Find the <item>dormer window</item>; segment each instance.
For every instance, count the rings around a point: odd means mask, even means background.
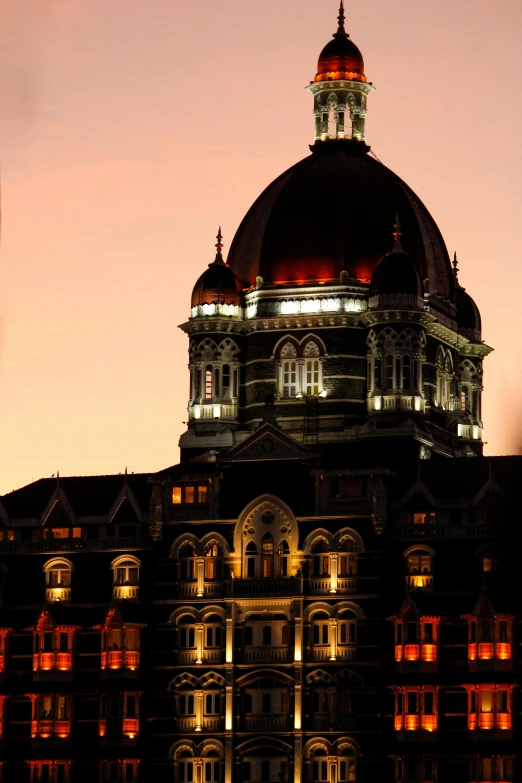
[[[122,556],[114,560],[111,566],[113,573],[113,594],[116,599],[134,599],[138,597],[139,587],[139,575],[140,561],[133,557],[129,556]]]
[[[54,540],[59,539],[78,538],[82,538],[82,531],[81,527],[55,527],[51,528],[43,528],[41,532],[41,538],[44,540],[52,539]]]
[[[206,484],[191,484],[187,485],[177,485],[172,487],[172,505],[189,504],[204,504],[208,502],[208,488]]]
[[[46,586],[46,599],[49,603],[70,601],[71,597],[71,584],[73,565],[69,560],[57,558],[46,563],[43,569],[45,574]]]

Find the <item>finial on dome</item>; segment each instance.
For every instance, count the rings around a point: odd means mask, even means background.
[[[454,257],[452,263],[454,278],[455,282],[458,283],[458,273],[459,271],[458,266],[457,255],[456,250],[454,253]]]
[[[344,25],[345,21],[344,4],[343,0],[341,0],[340,5],[338,19],[338,29],[334,36],[335,37],[349,37],[345,30],[345,26]]]
[[[395,253],[404,253],[400,240],[402,235],[401,229],[398,212],[395,219],[394,230],[392,234],[394,238],[394,244],[392,252]]]
[[[222,252],[223,246],[222,241],[221,225],[218,230],[218,233],[216,237],[218,241],[215,246],[217,250],[215,259],[213,263],[216,264],[224,265],[224,261],[222,256]]]

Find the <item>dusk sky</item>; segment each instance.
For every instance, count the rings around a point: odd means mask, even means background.
[[[216,229],[221,223],[226,254],[239,222],[255,198],[278,174],[306,155],[313,138],[312,97],[304,89],[315,74],[318,54],[336,29],[337,0],[0,0],[0,155],[2,171],[2,241],[0,252],[0,493],[44,476],[97,474],[154,471],[176,463],[188,396],[187,337],[176,327],[188,318],[192,285],[213,258]],[[522,317],[522,0],[347,0],[347,30],[364,55],[366,76],[377,88],[370,98],[366,135],[374,153],[414,189],[436,219],[451,253],[458,251],[461,282],[481,307],[484,341],[496,349],[485,363],[484,423],[487,454],[522,453],[522,367],[518,317]]]

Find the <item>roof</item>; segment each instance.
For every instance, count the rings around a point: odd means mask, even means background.
[[[246,287],[254,285],[257,276],[261,276],[265,283],[278,283],[339,280],[341,271],[346,271],[351,280],[368,283],[376,267],[389,250],[390,229],[398,212],[403,226],[404,250],[411,256],[422,279],[430,278],[430,292],[453,299],[454,281],[448,253],[437,225],[424,205],[412,190],[392,171],[365,152],[362,145],[339,141],[313,145],[311,154],[278,177],[259,197],[245,216],[234,238],[227,261]]]
[[[148,510],[152,487],[148,481],[148,474],[130,474],[126,476],[120,475],[73,477],[43,478],[1,497],[0,499],[9,519],[40,518],[45,510],[58,486],[65,496],[76,516],[100,516],[108,514],[126,483],[143,512]]]

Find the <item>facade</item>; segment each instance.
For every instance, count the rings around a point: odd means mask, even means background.
[[[479,310],[459,281],[456,257],[452,264],[434,219],[407,185],[372,156],[366,141],[367,100],[374,88],[365,75],[362,55],[345,30],[342,2],[338,30],[320,54],[317,72],[308,87],[314,101],[315,135],[310,154],[270,184],[243,218],[225,264],[220,230],[216,256],[194,286],[189,319],[181,327],[189,338],[189,420],[181,441],[181,463],[154,474],[42,479],[0,498],[0,780],[21,783],[368,783],[512,783],[521,782],[522,697],[519,691],[522,663],[519,492],[522,458],[482,456],[483,360],[491,350],[482,340]]]

